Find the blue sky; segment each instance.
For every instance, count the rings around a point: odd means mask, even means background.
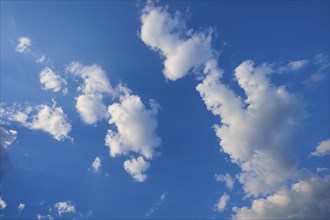
[[[4,219],[131,218],[239,219],[254,218],[329,218],[329,1],[232,1],[189,1],[148,3],[136,1],[1,1],[1,109],[0,113],[1,149],[0,218]]]

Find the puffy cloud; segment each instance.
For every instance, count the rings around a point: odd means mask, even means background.
[[[250,208],[246,207],[240,208],[234,207],[233,210],[235,214],[232,219],[328,219],[329,217],[330,204],[329,195],[329,176],[324,177],[322,178],[311,174],[306,178],[302,179],[291,185],[291,188],[283,187],[275,193],[264,198],[254,199]]]
[[[91,166],[92,169],[94,173],[98,173],[102,165],[100,157],[96,157]]]
[[[154,207],[151,207],[145,215],[146,218],[150,217],[151,215],[159,209],[165,200],[166,198],[166,193],[162,193],[159,199],[153,206]]]
[[[220,212],[224,211],[226,207],[229,200],[230,200],[230,196],[226,193],[224,193],[219,199],[217,203],[216,205],[215,203],[215,209]]]
[[[150,108],[148,110],[146,107],[141,101],[140,97],[136,95],[131,95],[130,93],[126,93],[120,96],[120,103],[114,103],[107,108],[110,115],[109,123],[116,126],[117,131],[108,130],[105,140],[105,144],[109,147],[111,156],[114,157],[121,154],[126,155],[131,152],[135,152],[140,154],[149,159],[153,157],[154,153],[154,149],[160,145],[161,139],[157,136],[156,131],[158,124],[156,117],[158,112],[159,106],[153,99],[149,101]]]
[[[231,175],[227,173],[224,175],[217,175],[216,173],[215,177],[216,181],[221,182],[225,182],[226,186],[229,190],[233,189],[234,184],[234,180],[231,176]]]
[[[7,203],[0,197],[0,208],[1,210],[6,208],[7,207]]]
[[[228,87],[220,82],[222,72],[217,66],[215,61],[211,61],[206,64],[204,72],[206,77],[196,88],[200,93],[208,109],[214,114],[220,116],[221,120],[221,125],[214,126],[217,135],[220,139],[220,144],[222,149],[225,153],[229,154],[233,162],[239,164],[243,171],[238,177],[245,191],[249,196],[270,193],[279,188],[296,170],[296,160],[290,150],[290,142],[295,130],[295,125],[304,115],[303,105],[296,96],[287,92],[284,87],[277,87],[271,84],[268,77],[275,70],[272,66],[265,64],[255,67],[253,61],[246,61],[239,65],[235,70],[235,76],[241,88],[245,91],[246,98],[245,102]]]
[[[43,89],[46,90],[51,90],[54,92],[58,92],[61,90],[62,86],[64,86],[67,84],[65,80],[58,75],[51,69],[48,66],[41,71],[39,76],[40,80],[40,82],[43,86]],[[65,93],[68,91],[64,87],[63,92]]]
[[[83,121],[88,124],[93,124],[100,120],[107,118],[108,114],[106,110],[106,107],[103,102],[103,96],[107,94],[113,94],[113,89],[107,76],[104,70],[99,66],[95,64],[90,66],[83,65],[78,62],[72,62],[65,70],[77,77],[79,77],[83,80],[83,84],[77,88],[82,94],[76,98],[77,102],[76,104],[76,108],[80,115]]]
[[[64,202],[59,202],[54,205],[55,209],[56,207],[57,212],[60,217],[64,214],[70,213],[74,213],[76,212],[75,205],[75,204],[70,201],[62,201]]]
[[[23,109],[23,111],[21,107],[11,107],[6,109],[2,109],[0,116],[1,117],[5,118],[10,121],[14,121],[19,123],[24,126],[30,129],[37,130],[41,130],[52,135],[56,140],[60,141],[67,138],[70,139],[72,138],[67,134],[71,131],[71,125],[68,121],[67,116],[63,111],[61,107],[56,107],[56,103],[51,107],[43,104],[32,107],[28,107]]]
[[[147,161],[146,162],[142,156],[137,157],[139,158],[133,158],[130,160],[126,160],[123,165],[125,170],[132,176],[135,181],[139,182],[143,182],[146,180],[147,176],[147,175],[143,173],[150,167],[150,165]]]
[[[32,40],[27,37],[20,37],[18,40],[18,44],[16,48],[16,51],[20,53],[22,53],[28,50],[28,47],[32,45]]]
[[[320,144],[316,147],[316,151],[313,152],[309,155],[312,156],[316,156],[320,157],[321,156],[325,156],[330,154],[330,139],[323,141],[319,143]]]
[[[25,207],[25,204],[24,203],[20,203],[17,208],[17,209],[19,213],[23,211]]]
[[[141,26],[140,37],[143,42],[152,49],[159,52],[165,58],[164,63],[164,68],[163,72],[166,78],[172,80],[178,79],[188,74],[189,70],[199,67],[200,65],[204,63],[213,56],[213,51],[211,47],[212,35],[212,31],[211,29],[205,32],[198,32],[194,33],[192,29],[186,29],[185,22],[177,11],[174,15],[169,14],[166,7],[155,7],[152,3],[148,3],[142,11],[140,19],[142,24]]]

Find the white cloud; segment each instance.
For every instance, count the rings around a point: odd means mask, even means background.
[[[323,141],[319,143],[320,144],[316,147],[316,151],[313,152],[309,155],[312,156],[316,156],[320,157],[321,156],[325,156],[330,154],[330,139]]]
[[[32,45],[32,40],[27,37],[20,37],[18,40],[18,44],[16,48],[16,51],[20,53],[22,53],[28,50],[28,47]]]
[[[148,169],[149,169],[150,165],[147,161],[146,162],[142,156],[137,157],[139,158],[133,158],[130,160],[126,160],[123,165],[125,170],[132,176],[135,181],[139,182],[143,182],[146,180],[147,176],[144,172]]]
[[[295,129],[295,124],[303,117],[304,113],[303,106],[296,96],[287,92],[284,87],[276,87],[269,82],[268,75],[274,71],[273,67],[266,64],[255,67],[253,61],[245,61],[235,69],[235,75],[239,85],[244,90],[247,97],[245,102],[229,88],[220,82],[222,72],[216,65],[216,61],[210,61],[206,66],[204,71],[206,76],[202,83],[198,84],[196,88],[200,93],[208,109],[214,114],[220,116],[222,124],[214,126],[217,135],[220,139],[220,144],[222,149],[225,153],[229,154],[233,162],[237,163],[242,168],[243,172],[238,175],[239,180],[248,196],[270,193],[278,188],[295,172],[296,164],[296,159],[290,152],[290,142]]]
[[[37,214],[36,216],[37,220],[53,220],[54,218],[49,214],[45,215]]]
[[[25,206],[25,204],[24,203],[20,203],[17,208],[18,212],[22,212],[24,210]]]
[[[7,207],[7,203],[0,197],[0,208],[1,210],[6,208]]]
[[[286,66],[282,66],[278,68],[278,72],[288,72],[297,71],[301,69],[306,66],[309,62],[308,60],[298,60],[294,61],[290,61]]]
[[[162,193],[159,199],[153,206],[154,207],[151,207],[145,215],[146,218],[150,217],[151,215],[159,209],[165,200],[166,198],[166,193]]]
[[[329,204],[329,176],[322,178],[311,174],[306,178],[302,179],[292,185],[289,189],[285,187],[282,188],[275,193],[264,198],[257,199],[253,200],[250,208],[246,207],[240,208],[234,207],[233,210],[235,214],[232,219],[328,219],[330,207]]]
[[[46,58],[44,55],[41,55],[36,61],[36,63],[43,64],[45,62]]]
[[[8,149],[9,145],[10,145],[16,140],[17,136],[17,131],[13,130],[8,130],[1,127],[0,126],[0,131],[1,141],[0,139],[1,149],[2,147],[6,150]]]
[[[40,82],[43,86],[43,89],[46,90],[51,90],[54,92],[58,92],[61,90],[62,86],[64,86],[67,84],[65,80],[58,75],[51,69],[48,66],[41,71],[39,76],[40,80]],[[67,89],[66,90],[64,87],[63,92],[66,93]]]
[[[109,147],[111,156],[114,157],[122,154],[126,155],[131,152],[135,152],[140,154],[149,159],[153,157],[154,153],[154,149],[160,145],[161,139],[157,136],[156,131],[158,124],[156,117],[158,112],[159,105],[153,100],[149,100],[150,109],[147,109],[145,105],[141,101],[139,96],[127,93],[120,96],[120,103],[114,103],[107,108],[110,115],[109,123],[116,126],[117,131],[108,130],[105,140],[105,144]]]
[[[327,76],[323,73],[321,72],[318,72],[314,73],[309,77],[303,81],[303,85],[306,87],[311,87],[323,81],[323,79]]]
[[[219,199],[217,203],[216,205],[215,203],[215,209],[220,212],[224,211],[226,207],[229,200],[230,200],[230,196],[226,193],[224,193]]]
[[[319,166],[316,170],[317,173],[328,173],[329,172],[329,168],[321,167],[320,169]]]
[[[216,173],[215,177],[216,181],[221,182],[225,182],[226,186],[229,190],[233,189],[234,184],[234,180],[231,176],[231,175],[227,173],[224,175],[217,175]]]
[[[102,163],[100,157],[96,157],[91,166],[92,169],[94,173],[98,173],[102,165]]]
[[[10,121],[14,121],[19,123],[24,126],[30,129],[37,130],[41,130],[52,135],[55,139],[59,141],[65,139],[72,139],[68,134],[71,130],[71,125],[68,121],[67,116],[63,111],[61,107],[56,107],[56,103],[51,107],[43,104],[32,107],[28,107],[24,108],[15,106],[6,109],[2,109],[1,115],[0,116]]]
[[[76,212],[75,205],[75,204],[69,201],[65,201],[63,202],[59,202],[54,205],[55,209],[56,207],[57,212],[60,217],[64,214],[70,213],[74,213]]]
[[[178,79],[186,75],[192,69],[197,68],[213,56],[213,51],[211,47],[212,35],[212,30],[210,29],[204,32],[193,33],[193,30],[185,28],[185,22],[177,11],[174,15],[169,14],[166,7],[155,7],[152,3],[148,3],[142,11],[140,19],[142,24],[141,28],[140,37],[144,43],[152,49],[159,52],[165,58],[164,63],[164,68],[163,72],[166,78],[172,80]]]
[[[77,88],[82,93],[77,98],[76,108],[80,115],[83,121],[88,124],[93,124],[100,120],[105,119],[109,116],[106,110],[106,107],[103,102],[104,95],[113,94],[114,92],[109,80],[104,70],[99,66],[95,64],[90,66],[83,65],[78,62],[72,62],[65,70],[77,77],[79,77],[83,80],[83,84]]]

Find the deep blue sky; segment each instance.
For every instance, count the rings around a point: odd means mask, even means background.
[[[232,214],[231,207],[248,205],[250,200],[242,200],[245,194],[237,181],[232,191],[230,203],[224,212],[215,212],[213,206],[226,189],[223,183],[215,181],[214,175],[228,173],[233,176],[240,171],[239,167],[229,161],[228,156],[220,151],[219,142],[211,126],[219,122],[219,118],[212,115],[207,109],[195,88],[198,82],[192,74],[174,82],[166,80],[162,73],[163,66],[162,59],[156,52],[150,50],[138,36],[141,27],[140,16],[144,3],[131,1],[1,1],[1,102],[10,105],[15,103],[50,104],[53,97],[68,116],[72,127],[70,135],[75,141],[58,141],[42,131],[30,130],[14,123],[3,127],[16,130],[19,135],[9,148],[9,164],[1,180],[1,198],[6,201],[7,207],[1,211],[1,218],[35,218],[37,213],[46,215],[57,201],[74,201],[77,212],[87,215],[92,210],[91,218],[144,218],[149,209],[154,207],[163,192],[167,197],[151,218],[229,218]],[[329,56],[329,1],[207,1],[160,2],[159,5],[169,5],[169,12],[180,11],[187,17],[187,26],[201,32],[211,26],[216,32],[211,45],[219,52],[219,65],[224,71],[224,81],[238,93],[242,93],[233,79],[233,71],[243,60],[252,59],[256,64],[267,63],[286,64],[293,60],[309,60],[311,64],[298,72],[272,75],[274,85],[285,85],[287,90],[298,95],[303,101],[307,115],[293,140],[294,150],[300,162],[299,167],[306,168],[314,172],[317,167],[329,167],[329,157],[312,158],[308,156],[315,148],[318,143],[329,138],[329,68],[324,70],[325,78],[320,82],[307,88],[302,82],[318,70],[318,66],[313,64],[315,55],[322,54]],[[147,171],[148,179],[142,183],[136,183],[122,167],[126,157],[111,158],[104,144],[104,137],[109,126],[106,120],[99,121],[96,126],[86,125],[75,110],[76,84],[68,77],[68,95],[41,90],[39,75],[42,68],[30,54],[16,52],[17,39],[22,36],[29,37],[32,41],[31,50],[38,54],[45,54],[51,61],[49,67],[66,78],[65,68],[71,61],[78,61],[85,65],[97,64],[102,67],[113,85],[123,82],[146,103],[152,97],[162,106],[157,118],[159,123],[157,134],[162,140],[161,146],[156,150],[162,154],[150,161],[151,167]],[[96,156],[102,157],[102,169],[96,174],[88,170]],[[20,202],[26,204],[25,209],[17,215],[17,207]],[[106,98],[106,105],[112,104],[111,98]],[[69,213],[66,217],[78,216]],[[53,209],[52,216],[58,217]]]

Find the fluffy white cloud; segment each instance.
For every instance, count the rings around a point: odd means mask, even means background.
[[[1,210],[6,208],[7,204],[0,196],[0,208]]]
[[[18,212],[22,212],[24,210],[25,206],[25,204],[24,203],[20,203],[17,208]]]
[[[246,97],[245,102],[228,87],[220,82],[222,72],[217,66],[215,61],[211,61],[206,64],[204,72],[206,77],[196,88],[200,93],[208,109],[214,114],[220,116],[221,120],[221,125],[214,126],[217,135],[220,139],[220,144],[223,151],[231,156],[232,161],[240,165],[243,171],[238,177],[245,191],[249,196],[270,193],[277,189],[295,172],[296,164],[295,158],[290,152],[290,142],[295,129],[295,124],[303,117],[304,113],[303,106],[296,96],[287,92],[284,87],[277,87],[271,84],[267,76],[275,70],[270,66],[266,64],[255,67],[253,61],[246,61],[239,65],[235,70],[235,75],[239,85],[245,92]]]
[[[226,193],[224,193],[219,199],[217,203],[216,205],[215,203],[215,209],[220,212],[224,211],[227,205],[227,203],[230,199],[230,196]]]
[[[227,173],[224,175],[217,175],[216,173],[215,177],[216,181],[221,182],[225,182],[226,186],[229,190],[233,189],[234,184],[234,180],[231,176],[231,175]]]
[[[26,51],[31,44],[32,46],[32,40],[27,37],[20,37],[18,40],[18,44],[16,48],[16,51],[20,53],[22,53]]]
[[[186,29],[185,22],[177,11],[174,15],[169,14],[166,7],[155,7],[152,3],[148,3],[142,11],[140,19],[142,24],[140,33],[140,37],[145,44],[154,50],[159,52],[165,58],[164,63],[164,68],[163,72],[166,78],[172,80],[178,79],[186,75],[190,70],[198,67],[213,56],[213,52],[211,47],[212,35],[212,30],[210,30],[203,32],[194,33],[192,29]]]
[[[139,182],[143,182],[146,180],[147,176],[144,172],[148,169],[149,169],[150,165],[147,161],[146,162],[142,156],[137,157],[139,158],[133,158],[130,160],[126,160],[123,165],[125,170],[132,176],[135,181]]]
[[[107,108],[110,115],[109,123],[116,126],[117,130],[118,131],[108,130],[105,140],[105,144],[109,147],[111,156],[114,157],[121,154],[126,155],[131,152],[135,152],[140,154],[149,159],[153,157],[154,153],[154,149],[160,145],[161,139],[157,136],[156,131],[158,124],[156,117],[158,112],[159,106],[154,100],[149,100],[150,109],[147,109],[145,105],[141,101],[140,97],[136,95],[131,95],[130,93],[126,93],[120,96],[120,103],[114,103]]]
[[[99,120],[106,119],[108,116],[103,100],[104,95],[109,94],[113,94],[113,89],[107,76],[104,70],[99,66],[95,64],[90,66],[83,65],[78,62],[72,62],[65,70],[77,77],[79,77],[83,80],[83,84],[77,88],[82,94],[76,98],[77,102],[76,104],[76,108],[80,115],[83,121],[88,124],[94,124]]]
[[[39,78],[40,78],[40,82],[43,86],[43,89],[46,90],[51,90],[54,92],[58,92],[61,90],[62,86],[64,86],[67,84],[65,80],[58,75],[51,69],[49,67],[45,67],[40,73]],[[64,88],[63,91],[66,94],[67,89]]]
[[[64,202],[59,202],[54,205],[55,209],[56,207],[57,212],[60,217],[64,214],[69,213],[74,213],[76,212],[75,205],[75,204],[69,201],[62,201]]]
[[[96,157],[91,166],[91,167],[93,171],[93,172],[98,173],[102,165],[102,163],[100,157]]]
[[[320,157],[321,156],[325,156],[330,154],[330,139],[323,141],[319,143],[320,144],[316,147],[316,151],[313,152],[309,155],[312,156],[316,156]]]
[[[235,214],[232,219],[328,219],[329,217],[330,204],[329,195],[329,176],[322,178],[311,174],[306,178],[300,180],[292,185],[289,189],[285,187],[282,188],[275,193],[264,198],[253,200],[252,204],[250,208],[246,207],[240,208],[234,207],[233,210]]]
[[[37,130],[41,130],[52,135],[55,139],[59,141],[67,138],[70,139],[72,138],[67,134],[71,131],[71,125],[68,121],[67,116],[63,111],[61,107],[56,107],[56,102],[52,107],[43,104],[32,107],[28,107],[21,110],[23,108],[15,106],[6,109],[2,109],[0,116],[1,117],[5,118],[10,121],[14,121],[19,123],[24,126],[30,129]]]

